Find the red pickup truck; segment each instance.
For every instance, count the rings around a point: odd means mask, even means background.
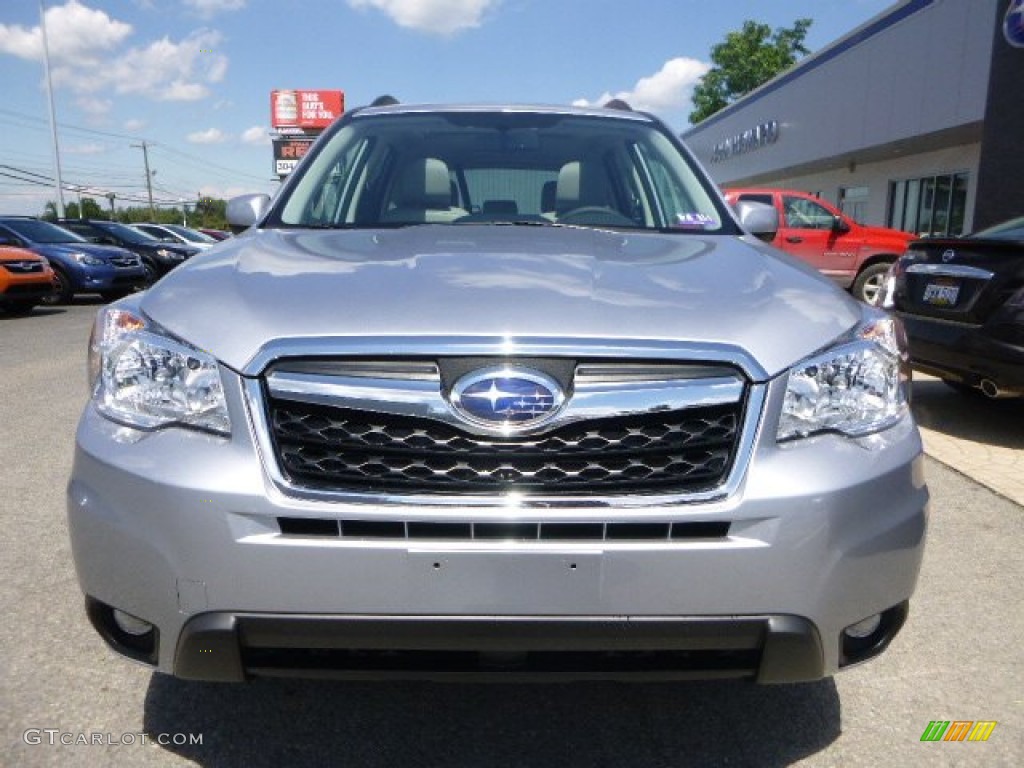
[[[858,299],[871,303],[881,287],[888,267],[906,251],[908,244],[917,237],[906,232],[885,228],[864,226],[854,221],[826,202],[807,193],[794,190],[763,188],[723,189],[727,202],[734,205],[741,200],[770,204],[778,211],[780,228],[771,244],[807,262],[848,290]]]

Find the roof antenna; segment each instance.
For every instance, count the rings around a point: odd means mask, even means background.
[[[392,106],[400,103],[397,99],[389,94],[378,96],[370,105],[371,107]]]
[[[633,111],[629,104],[621,98],[613,98],[604,104],[604,109],[614,109],[628,111]]]

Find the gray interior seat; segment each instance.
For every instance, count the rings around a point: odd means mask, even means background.
[[[606,183],[600,168],[591,163],[585,164],[579,161],[573,161],[561,166],[556,184],[555,203],[556,213],[560,215],[582,207],[608,207]]]
[[[382,223],[448,223],[467,215],[467,210],[452,206],[452,189],[448,165],[438,158],[419,158],[409,163],[400,173],[392,192],[393,207],[383,213],[380,219]]]

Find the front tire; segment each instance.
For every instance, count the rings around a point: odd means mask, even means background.
[[[73,289],[70,281],[66,273],[60,268],[56,266],[52,266],[54,274],[54,291],[52,295],[44,299],[44,303],[52,305],[70,303],[73,297]]]
[[[890,268],[890,263],[875,263],[862,270],[858,275],[851,290],[852,295],[859,300],[872,305],[880,294],[884,286],[886,274]]]

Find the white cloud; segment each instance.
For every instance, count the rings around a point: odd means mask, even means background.
[[[223,12],[239,10],[246,6],[246,0],[185,0],[185,4],[191,7],[204,17],[208,18],[218,13]]]
[[[710,69],[710,64],[691,58],[679,57],[667,61],[659,71],[653,75],[641,78],[631,90],[614,93],[606,92],[596,100],[578,99],[572,103],[576,106],[600,106],[613,98],[623,99],[634,109],[642,111],[663,112],[678,109],[689,102],[694,84]]]
[[[382,11],[401,27],[443,36],[449,36],[466,29],[478,27],[485,13],[499,4],[500,0],[347,0],[350,6],[357,9],[371,7]]]
[[[241,133],[241,141],[245,144],[256,146],[263,146],[270,145],[271,141],[266,128],[262,126],[252,126]]]
[[[224,132],[216,128],[211,128],[207,130],[188,134],[187,139],[190,143],[197,144],[217,144],[226,142],[228,137]]]
[[[124,130],[133,133],[141,131],[147,124],[145,120],[134,118],[125,121],[123,125]]]
[[[92,116],[99,117],[107,114],[111,109],[113,105],[112,101],[108,99],[86,95],[81,95],[76,100],[77,106],[84,112]]]
[[[84,143],[62,147],[63,152],[72,155],[91,155],[102,154],[107,151],[106,147],[97,143]]]
[[[131,25],[111,19],[105,12],[88,8],[76,0],[69,0],[65,5],[51,7],[46,10],[47,43],[51,58],[57,60],[77,61],[87,66],[96,64],[101,54],[121,44],[132,32]],[[42,40],[41,29],[37,26],[29,29],[16,25],[9,26],[0,24],[0,52],[8,53],[25,59],[42,60]]]
[[[196,100],[206,97],[210,92],[206,84],[216,82],[222,78],[227,65],[224,55],[204,52],[213,48],[222,40],[220,34],[211,30],[198,30],[179,42],[175,42],[166,37],[151,43],[143,48],[133,48],[94,74],[90,87],[113,87],[117,92],[139,94],[155,99],[181,101]]]
[[[77,0],[68,0],[64,5],[51,7],[45,13],[53,83],[79,94],[103,93],[131,94],[157,100],[192,101],[204,98],[210,94],[209,85],[223,81],[229,60],[216,50],[223,39],[217,31],[206,29],[196,30],[178,42],[167,37],[129,48],[126,41],[133,32],[131,25],[115,20],[102,11],[89,8]],[[40,59],[42,55],[41,32],[39,26],[28,29],[15,25],[0,25],[0,52],[28,59]],[[100,101],[87,102],[83,105],[96,107]],[[226,0],[219,5],[227,8],[232,0]]]

